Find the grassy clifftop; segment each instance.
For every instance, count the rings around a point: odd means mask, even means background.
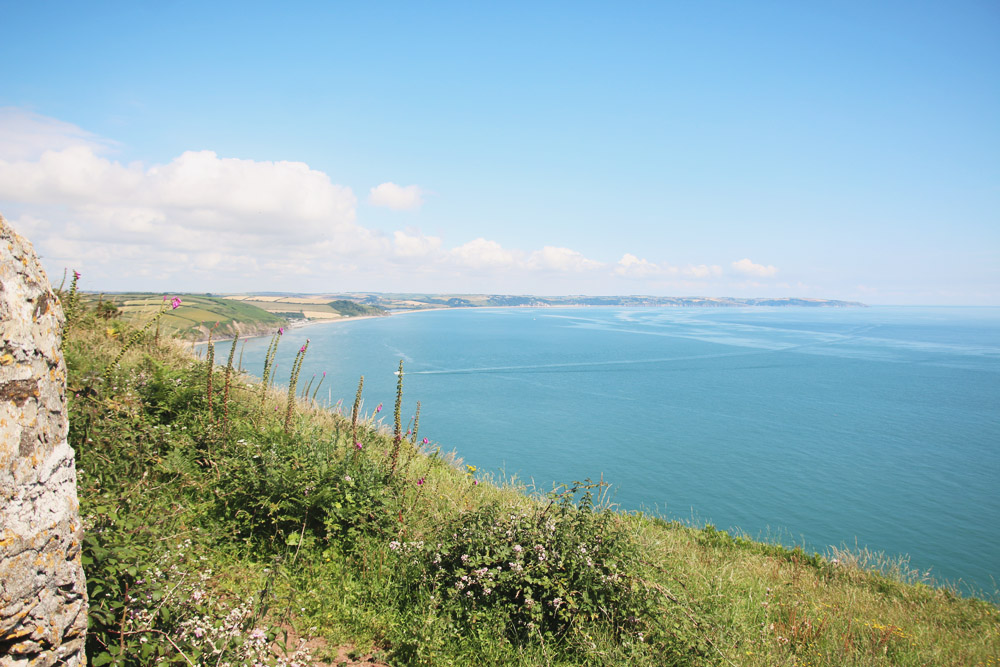
[[[291,390],[267,388],[231,366],[192,358],[178,343],[123,321],[105,320],[85,305],[73,309],[65,351],[69,368],[70,438],[78,458],[80,503],[86,529],[83,555],[92,607],[88,648],[91,664],[156,664],[631,665],[995,665],[1000,655],[1000,617],[996,606],[918,582],[898,563],[879,574],[861,554],[842,553],[831,559],[638,514],[616,513],[602,504],[602,485],[577,481],[548,494],[536,494],[515,480],[500,480],[441,452],[419,429],[419,416],[394,413],[390,397],[377,407],[365,402],[362,385],[354,408],[334,413],[318,407],[292,377]],[[381,429],[375,420],[384,415],[393,428]]]

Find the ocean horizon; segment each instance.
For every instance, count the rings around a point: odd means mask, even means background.
[[[863,308],[639,308],[595,307],[450,309],[288,328],[279,347],[275,383],[286,382],[294,353],[310,338],[298,387],[327,373],[316,399],[336,410],[339,401],[349,409],[360,375],[365,375],[365,409],[384,404],[381,416],[391,425],[398,362],[404,361],[404,424],[421,401],[420,436],[500,479],[519,478],[543,493],[559,483],[601,478],[610,484],[610,499],[624,510],[636,510],[828,554],[828,547],[867,548],[895,558],[908,554],[910,566],[925,576],[982,596],[995,596],[1000,568],[1000,493],[1000,307],[875,307]],[[260,376],[268,337],[241,341],[243,369]],[[229,344],[219,342],[216,359],[225,358]]]

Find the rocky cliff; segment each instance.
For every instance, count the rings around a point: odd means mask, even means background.
[[[78,509],[74,452],[67,443],[68,424],[65,395],[65,367],[60,348],[63,313],[30,243],[16,234],[0,215],[0,402],[0,666],[85,665],[84,649],[87,614],[86,586],[80,557],[82,530]]]

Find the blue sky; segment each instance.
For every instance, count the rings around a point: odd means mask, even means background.
[[[390,291],[780,296],[855,299],[875,304],[1000,304],[1000,4],[961,2],[451,3],[4,3],[0,79],[0,212],[36,245],[55,281],[67,265],[84,273],[83,287],[96,290],[233,291]]]

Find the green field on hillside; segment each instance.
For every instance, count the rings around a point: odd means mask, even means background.
[[[255,334],[268,332],[284,324],[286,319],[250,304],[209,295],[130,293],[111,294],[82,294],[83,300],[89,307],[96,308],[99,303],[112,304],[119,312],[117,316],[139,326],[154,319],[161,309],[166,309],[159,322],[162,333],[186,339],[205,339],[214,327],[214,338],[231,337],[238,331]],[[176,296],[181,299],[181,305],[175,309],[170,307],[170,300]],[[106,313],[111,311],[104,307]]]

